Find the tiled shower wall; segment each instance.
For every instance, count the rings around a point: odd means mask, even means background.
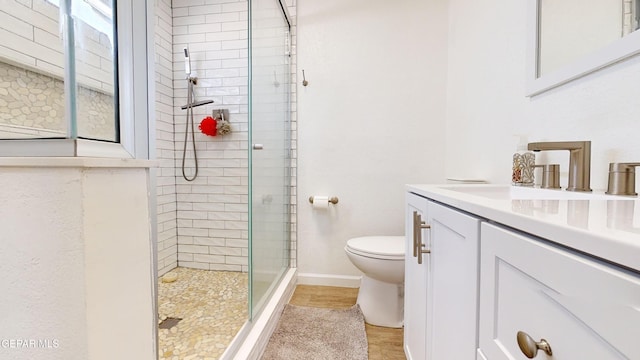
[[[287,0],[286,2],[288,11],[290,16],[291,34],[291,169],[290,173],[291,177],[291,206],[290,210],[291,216],[291,227],[290,231],[291,235],[290,252],[290,267],[297,267],[297,106],[297,56],[297,0]]]
[[[53,76],[60,77],[64,76],[64,58],[63,53],[64,45],[60,37],[59,8],[51,2],[44,0],[4,0],[0,9],[0,56],[7,58]],[[80,19],[76,18],[75,30],[76,44],[75,52],[78,82],[84,86],[108,93],[113,94],[113,75],[112,46],[107,36]]]
[[[634,9],[636,2],[632,0],[623,0],[622,4],[623,22],[622,36],[625,36],[636,30],[637,26],[637,22],[636,22],[634,14],[638,9]]]
[[[248,239],[248,58],[248,4],[246,0],[156,0],[156,83],[157,151],[161,164],[158,179],[158,265],[160,275],[177,266],[216,270],[247,271]],[[188,46],[190,51],[192,75],[199,79],[195,88],[196,100],[213,99],[215,103],[194,109],[199,170],[196,180],[189,182],[182,178],[181,164],[185,132],[186,111],[180,108],[186,103],[187,90],[183,48]],[[295,266],[295,228],[296,224],[295,185],[295,153],[296,130],[295,95],[295,0],[288,4],[293,27],[292,68],[292,197],[291,248],[292,266]],[[202,134],[197,128],[202,118],[221,108],[229,110],[232,133],[224,136],[209,137]],[[186,174],[191,176],[194,170],[190,139],[186,159]]]
[[[173,37],[171,0],[155,0],[155,36],[154,40],[155,50],[155,85],[156,149],[157,158],[160,162],[160,166],[157,170],[157,226],[158,270],[160,276],[177,266],[177,248],[176,191],[176,172],[173,113],[173,60],[172,47]]]
[[[230,0],[212,1],[173,0],[174,105],[176,166],[180,168],[184,141],[186,114],[180,107],[186,103],[187,89],[183,48],[189,47],[192,75],[199,79],[195,89],[196,100],[212,99],[216,103],[195,108],[196,143],[199,168],[198,177],[190,183],[183,178],[179,168],[176,179],[178,231],[178,256],[179,266],[214,270],[247,271],[248,241],[248,122],[248,16],[246,0]],[[196,127],[203,118],[219,108],[229,109],[232,133],[222,136],[210,137],[201,133]],[[193,174],[193,152],[187,149],[186,170],[188,176]]]

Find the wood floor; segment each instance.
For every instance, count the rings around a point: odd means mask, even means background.
[[[298,285],[289,303],[294,305],[327,308],[346,308],[350,307],[356,303],[358,289],[337,287],[320,286]],[[365,326],[369,348],[369,360],[406,360],[403,349],[403,329],[396,329],[380,327],[367,324]]]

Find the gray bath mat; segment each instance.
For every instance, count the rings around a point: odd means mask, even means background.
[[[353,360],[368,360],[368,347],[363,316],[358,304],[348,309],[331,309],[286,305],[285,309],[261,359],[266,360],[325,360],[330,359]]]

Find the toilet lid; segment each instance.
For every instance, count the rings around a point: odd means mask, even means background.
[[[402,236],[368,236],[366,237],[359,237],[348,240],[346,247],[353,252],[366,256],[385,258],[403,258],[405,250],[404,237]]]

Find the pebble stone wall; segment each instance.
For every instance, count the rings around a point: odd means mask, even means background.
[[[5,138],[27,138],[43,136],[39,129],[48,130],[49,136],[59,135],[63,137],[66,133],[64,87],[63,81],[56,78],[6,63],[0,61],[0,135]],[[115,140],[115,128],[113,95],[108,94],[80,86],[77,93],[78,122],[79,136],[109,140]]]

